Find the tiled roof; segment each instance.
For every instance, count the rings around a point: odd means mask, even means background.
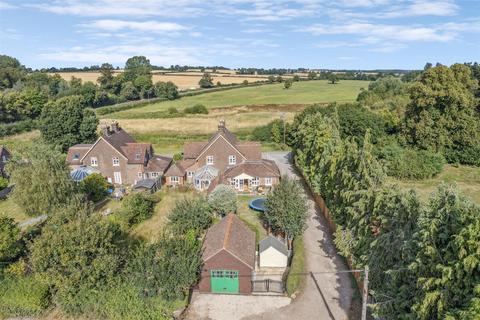
[[[276,238],[270,235],[269,236],[265,238],[259,242],[259,252],[261,253],[267,249],[271,247],[273,247],[278,251],[287,256],[288,256],[288,250],[286,246],[286,245]]]
[[[210,228],[205,237],[203,244],[203,251],[202,258],[204,262],[214,256],[222,250],[225,250],[237,258],[252,269],[255,267],[255,233],[248,228],[235,214],[231,213],[218,223]]]
[[[261,158],[261,146],[260,142],[252,141],[241,141],[243,142],[239,142],[236,146],[239,151],[249,160],[260,160]]]
[[[175,162],[177,163],[172,164],[169,168],[165,174],[166,177],[177,176],[184,176],[185,174],[185,169],[182,167],[180,162]]]
[[[151,172],[159,172],[163,174],[164,174],[167,169],[170,165],[172,161],[172,158],[158,155],[154,155],[148,162],[146,169],[146,171]]]
[[[184,159],[195,159],[200,153],[207,144],[209,142],[203,141],[201,142],[189,142],[184,145],[184,153],[183,155]]]
[[[151,144],[145,143],[138,143],[134,142],[136,143],[128,143],[125,145],[120,147],[122,154],[123,154],[127,157],[128,161],[128,163],[134,163],[141,164],[145,162],[145,157],[149,154],[151,153]]]
[[[279,177],[280,173],[278,168],[273,161],[264,159],[257,161],[246,161],[228,169],[224,171],[223,178],[229,179],[235,177],[243,173],[247,174],[253,177]]]
[[[71,164],[81,164],[81,160],[84,156],[90,149],[92,146],[92,144],[78,144],[69,148],[68,151],[66,161]]]

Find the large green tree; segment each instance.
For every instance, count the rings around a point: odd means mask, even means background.
[[[129,58],[126,62],[123,75],[125,81],[130,81],[134,82],[138,77],[143,76],[149,77],[151,80],[151,73],[152,67],[149,60],[144,56],[136,56]]]
[[[26,71],[24,66],[20,64],[18,60],[12,57],[5,55],[0,55],[0,89],[12,88],[16,82],[23,79],[26,75]]]
[[[478,81],[472,77],[470,68],[464,65],[456,64],[451,67],[441,66],[430,68],[423,72],[419,80],[413,84],[410,90],[411,103],[407,107],[403,132],[406,139],[409,143],[419,148],[443,152],[448,162],[458,162],[466,164],[480,165],[480,159],[478,155],[480,151],[480,114],[476,108],[478,103],[475,98],[474,94],[478,87]]]
[[[36,143],[21,150],[17,150],[13,158],[7,165],[7,169],[10,174],[11,183],[16,185],[10,197],[29,215],[34,215],[49,214],[58,206],[68,203],[75,191],[75,186],[69,175],[69,170],[61,153],[50,147],[40,143]]]
[[[444,185],[440,187],[436,194],[431,198],[428,209],[420,216],[419,223],[418,245],[419,249],[415,260],[410,267],[416,275],[418,290],[414,300],[413,309],[419,319],[460,319],[462,312],[468,312],[470,300],[479,297],[478,293],[480,282],[480,207],[469,200],[460,195],[454,187]]]
[[[288,240],[301,235],[306,227],[306,220],[308,213],[307,201],[302,188],[298,181],[292,179],[285,175],[282,176],[280,181],[267,196],[265,203],[265,208],[264,217],[269,226],[275,231],[284,232]]]
[[[64,151],[74,144],[81,143],[90,143],[94,141],[96,137],[96,131],[98,124],[98,120],[93,112],[89,109],[85,109],[84,100],[81,96],[69,96],[50,103],[46,105],[42,112],[41,119],[40,129],[43,139],[49,144],[60,147]]]
[[[196,198],[192,199],[186,198],[176,202],[174,207],[168,216],[168,227],[176,234],[185,234],[192,229],[197,234],[201,233],[209,227],[213,223],[212,218],[211,209],[207,201],[203,198]]]
[[[30,247],[31,253],[30,259],[34,271],[46,279],[53,287],[55,291],[55,302],[61,307],[64,312],[72,314],[83,312],[90,290],[98,290],[111,282],[119,270],[122,261],[120,248],[123,241],[123,237],[118,227],[106,221],[99,215],[91,213],[90,209],[83,207],[70,207],[63,210],[76,211],[64,213],[72,218],[61,223],[57,220],[52,220],[43,228],[41,236],[36,239]]]
[[[8,217],[1,213],[0,214],[0,268],[17,257],[22,251],[24,246],[21,240],[21,235],[20,230],[18,226],[12,218]]]

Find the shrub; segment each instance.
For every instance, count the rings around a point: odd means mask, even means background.
[[[8,186],[9,182],[6,178],[0,177],[0,190],[2,190],[6,188]]]
[[[20,133],[30,131],[36,129],[38,125],[38,121],[36,120],[26,120],[22,121],[18,121],[13,123],[5,124],[1,124],[0,127],[0,137],[17,134]]]
[[[148,218],[152,215],[154,206],[154,202],[149,198],[145,195],[141,193],[134,193],[130,195],[123,199],[122,204],[122,208],[120,211],[120,215],[127,225],[130,226],[138,223]]]
[[[179,113],[178,109],[174,107],[169,107],[171,108],[167,108],[169,109],[167,110],[169,114],[177,114]]]
[[[184,112],[188,114],[207,114],[209,113],[207,108],[204,105],[200,104],[193,105],[195,106],[185,108]]]
[[[43,281],[37,276],[30,276],[32,277],[20,278],[6,278],[0,281],[0,316],[10,316],[15,317],[30,316],[34,316],[39,314],[49,306],[49,301],[50,297],[48,284]]]
[[[208,203],[202,198],[189,199],[185,198],[176,202],[175,206],[170,213],[168,217],[169,221],[168,226],[175,234],[186,234],[189,230],[193,230],[198,233],[199,233],[208,228],[212,223],[212,215]]]
[[[102,175],[97,173],[93,173],[87,177],[80,183],[80,187],[82,191],[86,194],[88,199],[94,202],[102,201],[108,194],[108,190],[110,185],[107,181]]]
[[[286,290],[289,295],[291,295],[297,291],[301,285],[304,278],[302,274],[305,270],[305,255],[304,250],[303,239],[301,236],[296,238],[293,242],[293,256],[291,264],[288,273],[286,283]]]
[[[21,237],[20,230],[15,222],[12,218],[0,214],[0,262],[8,262],[13,260],[20,255],[23,250],[24,246],[21,241]]]
[[[182,153],[175,153],[173,156],[173,161],[177,162],[178,161],[182,160],[183,158],[183,157]]]
[[[213,212],[223,216],[229,213],[236,212],[237,208],[237,196],[235,191],[231,187],[226,185],[220,184],[211,192],[208,198],[208,202]]]
[[[402,179],[424,179],[433,177],[442,171],[445,160],[442,154],[424,150],[417,150],[409,148],[404,148],[394,143],[382,147],[378,152],[378,156],[383,162],[385,166],[387,175]]]

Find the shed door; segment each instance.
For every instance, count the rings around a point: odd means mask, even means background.
[[[215,293],[239,293],[239,284],[238,271],[234,270],[211,270],[211,291]]]

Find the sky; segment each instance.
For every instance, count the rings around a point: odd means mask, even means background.
[[[290,0],[140,0],[0,0],[0,53],[16,57],[22,64],[32,68],[100,65],[105,62],[122,67],[128,58],[135,55],[144,55],[155,65],[219,65],[231,68],[245,67],[284,68],[371,69],[420,69],[428,62],[450,65],[456,62],[480,61],[480,0]]]

